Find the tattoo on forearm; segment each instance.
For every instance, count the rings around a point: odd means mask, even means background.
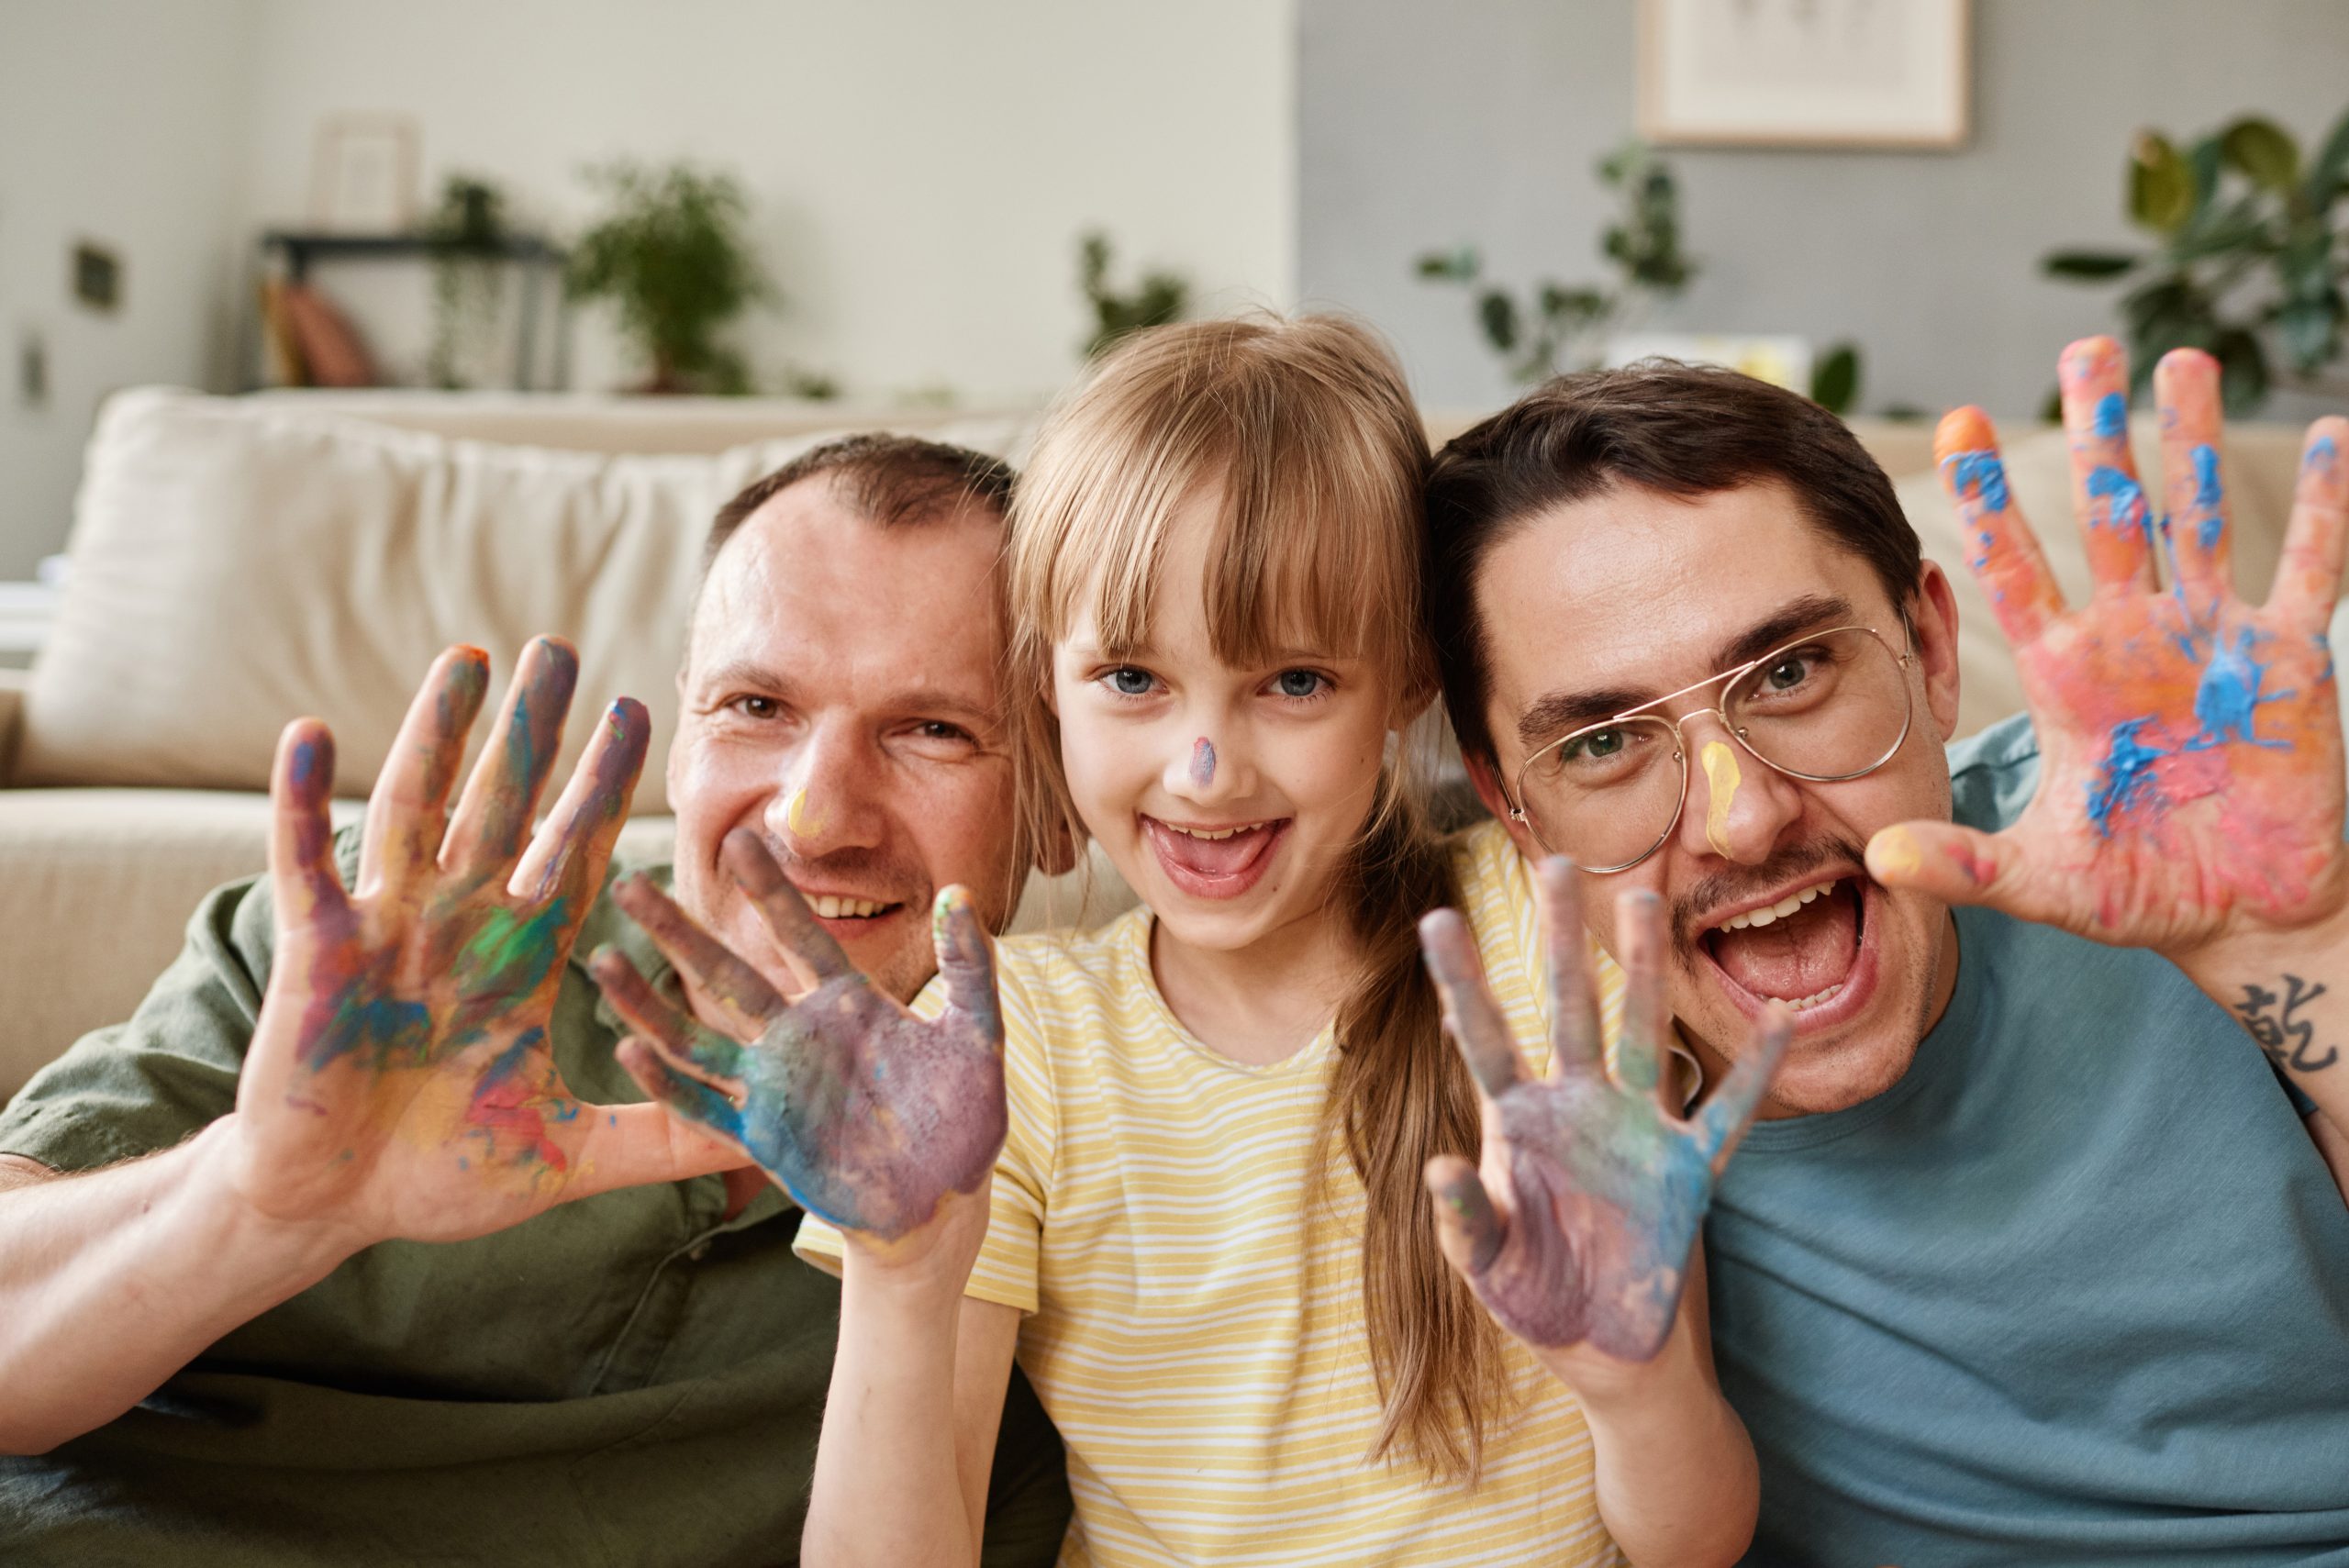
[[[2294,1016],[2303,1005],[2327,993],[2323,984],[2310,984],[2295,974],[2283,974],[2284,995],[2258,985],[2244,985],[2245,999],[2233,1009],[2271,1062],[2279,1068],[2310,1073],[2332,1066],[2341,1055],[2339,1046],[2328,1046],[2316,1055],[2313,1024]]]

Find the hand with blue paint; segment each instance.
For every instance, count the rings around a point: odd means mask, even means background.
[[[1443,1251],[1493,1316],[1586,1397],[1659,1353],[1678,1320],[1691,1259],[1714,1184],[1748,1125],[1792,1034],[1792,1015],[1773,1003],[1720,1089],[1688,1118],[1674,1113],[1677,1098],[1661,1079],[1661,1053],[1671,1025],[1664,1002],[1664,920],[1660,900],[1645,889],[1622,894],[1617,909],[1626,999],[1612,1074],[1604,1060],[1575,867],[1554,856],[1536,868],[1550,1002],[1550,1058],[1546,1075],[1528,1076],[1508,1023],[1486,982],[1468,928],[1454,910],[1436,910],[1420,923],[1423,954],[1442,996],[1444,1022],[1478,1085],[1485,1129],[1481,1169],[1456,1156],[1431,1161],[1426,1173]]]
[[[2266,606],[2246,605],[2232,590],[2218,364],[2186,349],[2165,355],[2155,372],[2166,517],[2157,517],[2130,456],[2126,358],[2110,339],[2090,339],[2067,349],[2059,373],[2073,468],[2073,501],[2096,587],[2089,603],[2068,607],[2005,484],[1990,424],[1977,409],[1961,409],[1943,420],[1935,448],[1969,543],[1969,561],[2013,646],[2043,757],[2037,795],[2019,821],[1994,836],[1941,822],[1906,823],[1876,834],[1866,861],[1880,880],[2067,929],[2103,942],[2149,947],[2193,970],[2197,958],[2243,938],[2309,929],[2349,907],[2349,855],[2343,855],[2343,755],[2332,656],[2325,639],[2349,535],[2349,419],[2321,419],[2310,430],[2276,585]]]
[[[501,727],[451,810],[468,732],[484,702],[488,660],[478,649],[452,648],[437,662],[409,711],[371,798],[354,883],[347,890],[336,865],[329,813],[334,745],[325,726],[308,718],[287,727],[273,767],[271,874],[277,933],[273,962],[238,1096],[228,1164],[232,1185],[263,1215],[332,1227],[353,1249],[392,1237],[448,1241],[490,1233],[569,1200],[619,1186],[702,1174],[738,1162],[717,1140],[686,1137],[654,1106],[585,1106],[564,1085],[547,1040],[553,998],[580,921],[595,900],[645,753],[649,728],[642,706],[624,698],[612,705],[545,827],[531,832],[534,809],[551,776],[577,671],[569,645],[541,638],[519,660]]]
[[[614,895],[732,1031],[712,1030],[659,995],[624,957],[609,950],[596,955],[594,973],[634,1033],[620,1046],[619,1060],[646,1092],[690,1124],[714,1131],[764,1169],[800,1206],[863,1241],[943,1262],[956,1292],[986,1232],[986,1188],[1008,1127],[1000,1026],[989,940],[963,888],[944,888],[933,907],[933,939],[947,1006],[936,1019],[918,1018],[853,966],[754,831],[737,828],[721,845],[721,860],[785,951],[804,966],[813,988],[790,1000],[647,881],[623,882]]]

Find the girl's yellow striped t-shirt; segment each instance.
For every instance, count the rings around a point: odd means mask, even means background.
[[[1512,1340],[1506,1362],[1520,1407],[1488,1425],[1484,1479],[1475,1490],[1433,1485],[1410,1462],[1366,1460],[1381,1418],[1359,1294],[1364,1191],[1341,1152],[1328,1201],[1307,1209],[1308,1155],[1333,1065],[1331,1030],[1284,1062],[1261,1068],[1232,1062],[1199,1043],[1171,1014],[1151,973],[1149,911],[1138,908],[1091,933],[1012,938],[998,943],[996,967],[1005,1024],[1009,1133],[993,1181],[993,1224],[966,1293],[1023,1312],[1018,1356],[1065,1440],[1076,1515],[1060,1562],[1066,1565],[1246,1563],[1294,1568],[1322,1564],[1586,1564],[1618,1561],[1595,1506],[1589,1439],[1572,1396]],[[1464,835],[1454,869],[1488,976],[1534,1071],[1544,1069],[1540,947],[1529,869],[1496,823]],[[797,1239],[803,1256],[836,1266],[841,1238],[811,1216]],[[1620,974],[1602,960],[1601,1008],[1610,1039],[1620,1009]],[[940,1006],[934,985],[918,1010]]]

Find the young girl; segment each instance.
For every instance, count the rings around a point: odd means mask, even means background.
[[[1526,1563],[1735,1560],[1754,1519],[1754,1459],[1709,1373],[1699,1276],[1679,1290],[1704,1195],[1667,1230],[1664,1269],[1615,1280],[1589,1218],[1672,1208],[1665,1175],[1556,1177],[1576,1161],[1484,1101],[1485,1179],[1456,1158],[1480,1146],[1479,1091],[1444,1037],[1414,924],[1439,905],[1466,907],[1429,926],[1454,1028],[1500,1105],[1515,1094],[1577,1138],[1637,1122],[1656,1171],[1678,1158],[1685,1200],[1689,1129],[1599,1070],[1570,875],[1545,877],[1546,914],[1565,937],[1552,1022],[1573,1057],[1553,1078],[1518,1083],[1509,1040],[1542,1032],[1532,874],[1495,824],[1445,845],[1427,828],[1402,741],[1432,687],[1418,613],[1418,516],[1427,445],[1397,367],[1368,331],[1336,318],[1207,322],[1136,334],[1047,419],[1016,496],[1008,566],[1014,700],[1041,831],[1097,841],[1144,906],[1089,934],[1007,939],[995,955],[1008,1120],[970,1119],[1006,1131],[992,1179],[908,1213],[891,1162],[909,1168],[953,1140],[890,1129],[796,1172],[795,1191],[834,1185],[798,1245],[844,1272],[841,1332],[804,1549],[809,1563],[975,1563],[992,1445],[1015,1352],[1065,1439],[1075,1511],[1063,1563]],[[941,978],[915,1011],[992,1034],[983,950],[941,902]],[[991,1096],[993,1077],[909,1035],[859,1071],[956,1076],[931,1108]],[[787,942],[807,940],[786,889],[761,875]],[[801,1005],[814,1031],[856,1008],[820,991]],[[1653,1331],[1620,1329],[1641,1290],[1662,1302]],[[675,1074],[645,1073],[647,1086],[683,1105]],[[1542,1099],[1597,1086],[1573,1110]],[[801,1151],[835,1135],[799,1128]],[[863,1120],[913,1127],[903,1110]]]

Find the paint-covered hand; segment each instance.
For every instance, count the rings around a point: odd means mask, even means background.
[[[2130,458],[2125,357],[2110,339],[2088,339],[2067,349],[2060,371],[2076,514],[2096,586],[2088,604],[2069,608],[2009,492],[1991,428],[1978,409],[1960,409],[1942,421],[1935,450],[1969,541],[1969,563],[1990,596],[2018,662],[2043,760],[2037,794],[2019,820],[1994,836],[1944,823],[1907,823],[1876,834],[1866,859],[1878,879],[2058,926],[2105,942],[2148,947],[2183,963],[2225,940],[2302,929],[2338,913],[2349,900],[2349,856],[2343,856],[2343,754],[2332,658],[2325,638],[2349,534],[2349,419],[2321,419],[2309,432],[2275,587],[2264,607],[2244,604],[2232,585],[2229,511],[2221,478],[2219,368],[2207,354],[2180,350],[2165,356],[2155,373],[2167,517],[2156,518]]]
[[[952,1200],[984,1194],[1008,1128],[1000,1029],[989,940],[964,889],[944,888],[933,907],[933,938],[947,1005],[936,1019],[922,1019],[870,984],[812,913],[755,832],[737,828],[720,846],[725,865],[784,949],[803,963],[815,986],[790,1001],[649,882],[629,880],[615,895],[689,982],[728,1019],[731,1036],[705,1027],[659,996],[621,954],[607,949],[594,959],[595,974],[635,1033],[620,1046],[620,1061],[644,1089],[687,1121],[714,1130],[755,1161],[807,1210],[868,1242],[896,1243],[925,1229],[944,1204],[956,1209],[954,1251],[964,1271],[985,1234],[985,1204]]]
[[[1653,893],[1629,892],[1620,900],[1618,924],[1627,990],[1612,1075],[1605,1061],[1573,865],[1553,857],[1536,870],[1551,1001],[1551,1054],[1546,1076],[1527,1076],[1506,1018],[1488,988],[1468,929],[1456,912],[1439,909],[1421,921],[1422,951],[1442,995],[1445,1024],[1480,1087],[1485,1126],[1481,1169],[1454,1155],[1431,1161],[1427,1173],[1443,1251],[1497,1320],[1572,1380],[1653,1357],[1672,1332],[1693,1247],[1717,1177],[1749,1123],[1791,1036],[1791,1016],[1773,1003],[1720,1089],[1687,1120],[1664,1108],[1659,1053],[1670,1022],[1663,1003],[1664,914]]]
[[[557,1072],[547,1034],[555,994],[580,922],[596,897],[647,749],[645,711],[626,698],[612,705],[545,827],[531,834],[532,813],[550,776],[577,673],[567,644],[540,639],[519,660],[502,727],[450,812],[468,731],[484,701],[488,664],[480,650],[453,648],[438,661],[410,709],[371,798],[355,881],[346,891],[335,863],[328,812],[334,746],[322,723],[298,720],[284,732],[274,767],[270,877],[277,925],[275,955],[238,1095],[230,1180],[254,1207],[277,1218],[330,1225],[358,1247],[389,1238],[447,1240],[490,1233],[564,1201],[621,1185],[684,1178],[740,1163],[717,1140],[686,1137],[657,1106],[589,1106],[573,1097]]]

